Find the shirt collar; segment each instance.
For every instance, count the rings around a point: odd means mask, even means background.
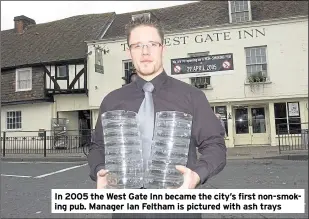
[[[154,86],[154,90],[153,92],[157,91],[155,90],[160,90],[160,89],[164,83],[165,83],[168,78],[168,76],[165,71],[164,69],[162,72],[150,81]],[[147,81],[138,76],[135,82],[136,82],[137,88],[140,90],[142,90],[144,85]]]

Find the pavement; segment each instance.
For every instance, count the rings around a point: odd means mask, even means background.
[[[1,217],[6,218],[110,218],[110,214],[51,214],[51,189],[91,189],[95,188],[95,184],[89,177],[89,168],[86,161],[59,162],[55,161],[1,161]],[[243,159],[237,160],[229,159],[225,169],[216,176],[210,179],[207,183],[200,187],[200,189],[305,189],[308,194],[308,160],[299,161],[276,159],[250,160]],[[203,218],[308,218],[308,209],[305,214],[207,214],[203,214]],[[306,203],[308,203],[308,197],[306,196]]]

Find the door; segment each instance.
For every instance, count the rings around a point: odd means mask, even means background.
[[[234,145],[247,145],[251,143],[251,137],[249,129],[249,112],[247,107],[242,107],[244,108],[235,108],[234,111],[234,115],[235,121],[234,126],[235,134],[234,132],[235,140]]]
[[[250,116],[251,118],[251,126],[252,144],[255,145],[266,145],[270,144],[269,134],[267,126],[267,122],[266,118],[265,107],[253,107],[255,108],[251,108]]]
[[[269,144],[269,137],[265,110],[265,106],[253,106],[255,107],[250,107],[234,108],[234,120],[235,134],[234,132],[235,138],[235,145],[265,145]]]

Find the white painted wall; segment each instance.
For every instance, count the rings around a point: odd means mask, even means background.
[[[92,128],[95,129],[95,128],[99,114],[99,110],[92,110]]]
[[[16,131],[24,132],[25,131],[38,131],[39,129],[43,129],[50,130],[51,126],[52,110],[52,103],[36,103],[34,104],[26,104],[18,105],[2,106],[1,109],[1,131],[13,132],[11,131],[13,130],[7,130],[6,124],[7,116],[7,112],[12,111],[21,111],[22,117],[22,128]]]
[[[3,136],[3,132],[6,132],[6,137],[9,137],[9,139],[6,143],[6,148],[8,149],[12,148],[21,150],[24,149],[39,148],[43,149],[43,141],[38,135],[39,129],[43,129],[47,130],[47,136],[49,136],[51,127],[52,111],[52,103],[38,103],[34,104],[27,104],[6,106],[2,106],[1,113],[1,136]],[[22,123],[22,128],[18,130],[8,130],[6,125],[7,117],[7,111],[21,111]],[[51,147],[47,143],[47,148]],[[15,139],[12,137],[18,137]]]
[[[282,98],[308,97],[308,34],[307,30],[309,21],[305,18],[296,20],[289,19],[284,21],[268,22],[254,22],[246,24],[241,24],[213,27],[190,32],[166,35],[167,44],[166,51],[164,55],[164,64],[166,72],[170,75],[171,59],[188,57],[188,53],[204,52],[209,51],[211,55],[227,53],[233,53],[234,67],[234,71],[218,72],[214,72],[206,75],[212,75],[211,81],[213,90],[204,90],[210,102],[223,102],[259,100]],[[94,47],[89,43],[88,52],[92,51],[92,55],[89,56],[88,68],[89,88],[89,107],[99,107],[104,96],[113,90],[121,87],[124,82],[121,78],[124,73],[122,61],[129,59],[127,52],[123,50],[126,39],[111,41],[102,41],[97,43],[98,45],[109,49],[109,53],[103,56],[104,74],[96,73],[94,69]],[[256,92],[252,92],[249,85],[245,85],[246,73],[245,47],[263,46],[267,44],[267,52],[268,72],[271,83],[262,85],[255,88]],[[244,31],[254,31],[254,36],[250,37],[244,38]],[[181,80],[188,82],[190,75]],[[209,37],[207,41],[207,34],[212,37],[212,42]],[[203,37],[204,42],[200,42]],[[256,29],[261,32],[255,32]]]
[[[56,95],[54,96],[56,104],[56,110],[59,111],[68,111],[85,110],[89,109],[88,98],[86,95],[87,94],[63,94],[59,95]]]

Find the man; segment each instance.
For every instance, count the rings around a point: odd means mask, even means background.
[[[139,18],[129,24],[127,28],[127,42],[129,46],[128,52],[136,69],[137,75],[137,79],[128,85],[113,91],[106,96],[101,104],[98,118],[93,138],[93,142],[88,156],[88,160],[90,168],[90,176],[97,184],[98,189],[105,188],[106,184],[106,176],[107,172],[104,168],[104,142],[102,134],[102,127],[100,117],[103,112],[114,110],[128,110],[140,113],[142,137],[144,135],[143,148],[149,148],[152,136],[147,136],[144,130],[148,129],[147,125],[153,126],[155,112],[171,110],[188,113],[193,116],[192,129],[192,136],[189,151],[187,166],[178,166],[177,169],[184,175],[184,182],[181,188],[193,189],[200,185],[204,184],[208,179],[217,174],[226,166],[226,148],[224,140],[224,131],[220,123],[214,114],[203,92],[196,88],[188,84],[175,79],[167,75],[163,67],[163,54],[166,48],[163,46],[164,36],[163,32],[158,22],[151,19]],[[201,214],[154,214],[150,215],[133,215],[132,218],[170,218],[179,218],[184,217],[201,218]],[[141,110],[147,101],[149,106],[153,106],[152,115],[146,114]],[[197,160],[197,154],[196,147],[201,154],[199,160]],[[130,215],[124,215],[127,219]]]

